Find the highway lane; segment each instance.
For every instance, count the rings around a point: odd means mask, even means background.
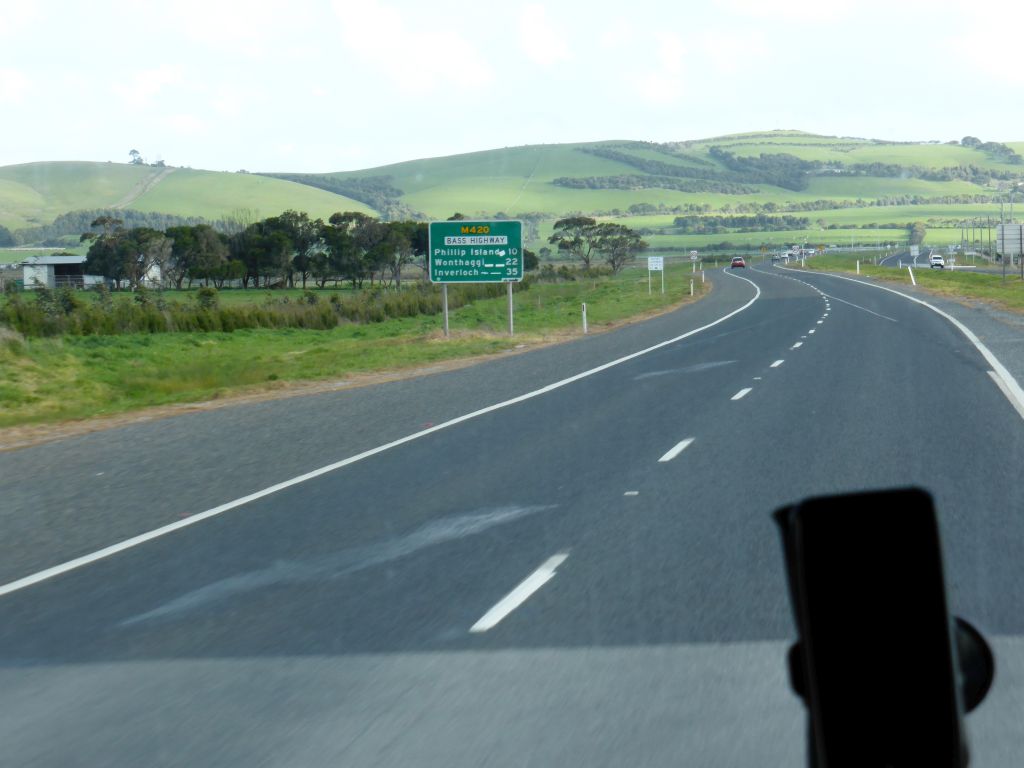
[[[533,399],[482,415],[63,576],[0,598],[1,736],[19,759],[57,765],[76,753],[88,764],[401,764],[557,763],[742,765],[797,764],[802,756],[802,712],[785,685],[783,654],[792,631],[771,509],[808,494],[915,482],[933,490],[940,506],[953,607],[1003,638],[1020,634],[1018,552],[1024,528],[1012,513],[1024,500],[1011,475],[992,472],[992,462],[1024,459],[1022,420],[987,375],[985,363],[963,336],[939,316],[892,294],[828,276],[758,268],[745,274],[762,292],[750,308],[716,327]],[[1016,688],[996,688],[1004,707],[979,711],[976,765],[995,764],[1019,745],[1006,709],[1020,704]],[[485,633],[469,630],[537,568],[562,555],[553,575]],[[1007,670],[1020,669],[1019,656],[1010,653]]]
[[[318,395],[223,408],[130,425],[16,451],[0,452],[0,565],[1,583],[158,527],[355,454],[591,368],[714,321],[750,300],[749,285],[717,275],[713,293],[694,306],[604,333],[487,362],[459,370]],[[685,290],[687,286],[669,283],[669,290]]]

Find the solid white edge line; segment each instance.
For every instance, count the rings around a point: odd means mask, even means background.
[[[481,633],[490,630],[521,605],[555,575],[557,567],[568,558],[568,553],[560,553],[551,557],[546,561],[490,609],[468,630],[472,633]]]
[[[1000,379],[1003,385],[1000,389],[1018,412],[1024,419],[1024,391],[1013,376],[994,355],[967,326],[953,316],[933,305],[921,299],[887,287],[860,280],[826,272],[820,272],[818,274],[852,282],[889,292],[926,307],[947,320],[957,328],[975,347]],[[777,267],[781,269],[788,269],[783,267]]]
[[[352,464],[433,433],[500,409],[534,398],[675,343],[715,326],[746,310],[760,298],[761,292],[757,284],[747,278],[732,274],[734,278],[746,281],[754,287],[755,295],[748,302],[710,323],[654,345],[516,397],[482,408],[314,470],[180,520],[133,537],[93,552],[37,572],[0,586],[0,597],[106,558],[126,550],[291,487]],[[730,273],[723,268],[725,275]]]
[[[775,361],[769,366],[772,368],[776,368],[783,364],[784,363],[784,359],[779,359]]]
[[[990,369],[987,373],[1022,418],[1024,418],[1024,403],[1019,403],[1013,396],[1006,385],[998,375]]]
[[[737,392],[737,393],[730,399],[734,401],[739,400],[746,396],[753,389],[748,387],[749,388],[744,388]]]
[[[686,438],[678,443],[658,460],[660,462],[669,462],[677,456],[691,444],[693,443],[695,438]]]

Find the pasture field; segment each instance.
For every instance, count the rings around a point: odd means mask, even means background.
[[[741,155],[787,152],[809,160],[837,160],[844,163],[889,163],[927,168],[967,165],[1013,171],[1024,177],[1024,167],[998,162],[987,152],[957,145],[929,143],[887,143],[855,138],[819,136],[798,131],[762,131],[663,145],[618,140],[575,144],[529,145],[414,160],[368,169],[320,174],[345,180],[374,178],[386,180],[390,204],[368,196],[385,211],[402,210],[428,219],[444,219],[457,212],[476,218],[530,214],[541,216],[540,235],[527,242],[535,250],[545,245],[555,219],[579,213],[612,220],[631,226],[660,230],[648,236],[653,247],[690,249],[721,241],[780,243],[805,240],[843,243],[905,238],[900,229],[858,229],[865,225],[929,223],[928,244],[959,243],[959,229],[943,229],[961,219],[996,215],[998,203],[879,206],[788,212],[811,222],[804,231],[683,235],[669,228],[678,208],[707,207],[712,215],[731,213],[744,204],[774,204],[780,207],[820,200],[866,201],[905,196],[932,198],[1002,194],[996,181],[986,186],[960,180],[944,182],[913,178],[886,178],[848,175],[810,176],[805,189],[793,190],[767,184],[740,181],[753,193],[686,192],[649,185],[667,182],[649,177],[698,169],[732,180],[736,174],[709,156],[709,147],[718,146]],[[110,163],[55,162],[0,167],[0,223],[13,230],[50,221],[64,211],[119,206],[145,212],[220,219],[244,208],[260,219],[290,208],[324,218],[337,211],[377,212],[365,203],[305,184],[254,174],[159,168]],[[577,188],[552,184],[558,178],[611,177],[634,188]],[[629,217],[629,208],[638,205],[654,206],[664,213]],[[613,158],[595,156],[590,150],[618,152]],[[15,257],[0,251],[0,259]],[[1024,150],[1024,141],[1011,145]]]
[[[115,414],[146,407],[215,399],[237,394],[280,389],[287,384],[406,369],[454,359],[506,351],[523,344],[530,346],[580,335],[580,302],[587,302],[590,327],[594,333],[628,320],[697,300],[710,285],[697,282],[697,297],[689,297],[689,265],[668,263],[666,275],[667,294],[648,294],[646,272],[631,268],[614,277],[587,278],[555,283],[537,283],[515,294],[516,336],[506,336],[505,297],[476,301],[451,313],[452,338],[443,339],[440,316],[431,315],[362,324],[348,323],[328,331],[296,329],[256,329],[222,333],[159,333],[25,339],[6,331],[0,338],[0,427],[78,419]]]

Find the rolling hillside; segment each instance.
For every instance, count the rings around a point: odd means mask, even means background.
[[[346,190],[368,183],[393,191],[385,203],[428,218],[444,218],[457,211],[469,216],[512,215],[545,218],[538,232],[543,237],[555,218],[575,212],[621,221],[643,229],[654,247],[677,248],[700,247],[725,240],[775,243],[796,240],[847,242],[899,241],[904,235],[898,228],[921,219],[933,229],[932,242],[958,242],[961,220],[998,216],[999,204],[1013,185],[1024,180],[1023,144],[899,142],[821,136],[798,131],[770,131],[664,144],[624,141],[519,147],[405,162],[356,172],[292,175],[288,178],[325,189]],[[797,210],[808,220],[802,229],[758,234],[736,226],[707,233],[681,232],[672,224],[679,213],[703,212],[713,216],[745,212],[771,214]],[[636,214],[660,214],[651,219]]]
[[[429,217],[446,216],[457,210],[467,214],[517,213],[535,211],[555,216],[573,211],[600,214],[642,203],[668,206],[709,203],[713,208],[750,202],[779,204],[828,198],[856,200],[905,196],[930,197],[998,194],[1001,180],[984,174],[1024,177],[1024,166],[1019,155],[1013,163],[992,151],[951,144],[882,142],[869,140],[825,137],[788,130],[669,144],[620,141],[585,144],[535,145],[413,161],[354,172],[288,176],[312,185],[338,189],[366,180],[383,180],[398,193],[397,201]],[[717,151],[762,164],[761,156],[789,155],[807,166],[794,168],[791,175],[800,183],[787,186],[756,167],[735,168],[725,164]],[[965,169],[974,167],[975,173],[944,173],[943,169]]]
[[[0,223],[15,230],[47,223],[66,211],[116,207],[144,212],[219,219],[242,207],[267,217],[290,207],[321,217],[340,210],[357,210],[393,218],[445,218],[457,211],[469,216],[520,215],[535,222],[533,242],[536,246],[556,218],[575,212],[622,221],[643,229],[653,246],[671,248],[697,247],[724,240],[777,242],[789,239],[815,239],[841,242],[899,240],[901,227],[922,220],[934,231],[932,242],[958,241],[961,220],[997,216],[1000,202],[1016,184],[1024,182],[1024,143],[1002,144],[971,139],[967,143],[895,142],[818,135],[795,131],[769,131],[663,144],[629,141],[524,146],[404,162],[360,171],[314,174],[245,174],[96,163],[38,163],[0,168]],[[787,232],[771,225],[762,233],[724,218],[741,214],[777,216],[784,212],[799,216],[799,228]],[[680,215],[702,214],[709,223],[708,229],[679,229],[674,220]]]
[[[184,216],[199,216],[213,221],[241,208],[252,208],[261,216],[275,215],[289,208],[306,211],[315,216],[327,216],[336,211],[355,210],[373,214],[371,208],[357,201],[306,185],[256,175],[92,162],[39,162],[19,165],[0,167],[0,224],[14,230],[51,223],[56,216],[73,210],[119,208]]]

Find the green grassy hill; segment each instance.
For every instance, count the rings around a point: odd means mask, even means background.
[[[489,214],[537,211],[556,216],[573,211],[602,214],[637,203],[651,202],[669,207],[709,201],[714,209],[730,203],[807,201],[821,198],[868,199],[907,195],[929,197],[999,193],[999,180],[924,178],[922,172],[973,166],[978,170],[1024,176],[1024,167],[982,149],[949,144],[888,142],[818,136],[794,131],[777,131],[671,144],[654,144],[621,141],[586,144],[534,145],[412,161],[355,172],[305,175],[305,183],[330,185],[384,178],[400,192],[400,202],[432,218],[454,212]],[[785,154],[823,167],[806,170],[803,188],[787,188],[727,167],[710,152],[714,147],[744,158]],[[702,174],[749,187],[740,194],[710,189],[691,191],[663,186],[664,180],[700,182]],[[573,188],[555,182],[561,178],[606,178],[628,176],[639,182],[630,188]],[[870,175],[854,168],[871,164],[901,166],[890,176]]]
[[[172,213],[187,216],[199,216],[209,219],[221,218],[240,208],[248,208],[257,211],[260,217],[275,215],[287,209],[304,211],[315,217],[325,218],[338,211],[358,211],[369,214],[376,212],[368,206],[355,200],[308,186],[258,175],[216,172],[184,169],[175,172],[129,206],[140,211]]]
[[[12,230],[51,223],[56,216],[74,210],[122,208],[184,216],[200,216],[214,221],[240,208],[254,209],[261,216],[275,215],[289,208],[306,211],[314,216],[327,216],[336,211],[356,210],[373,214],[372,208],[355,200],[305,185],[256,175],[88,162],[41,162],[0,167],[0,224]]]
[[[625,141],[516,147],[405,162],[361,171],[290,176],[294,180],[333,191],[356,190],[362,185],[374,185],[378,210],[389,209],[399,215],[445,218],[457,211],[469,216],[530,215],[545,218],[532,244],[540,246],[554,219],[578,211],[644,228],[652,246],[663,248],[703,247],[719,241],[779,243],[794,239],[842,243],[905,239],[906,233],[892,227],[922,220],[934,229],[934,242],[958,242],[960,220],[998,215],[998,203],[1016,181],[1024,181],[1024,160],[1014,153],[1024,145],[890,142],[857,138],[821,136],[797,131],[771,131],[723,136],[704,140],[661,144]],[[805,229],[765,233],[762,239],[737,227],[708,234],[679,232],[673,225],[675,216],[696,211],[712,216],[739,213],[797,212],[808,220]],[[641,223],[637,214],[659,214],[656,222]]]
[[[14,230],[51,221],[68,210],[120,207],[147,212],[218,219],[240,208],[254,209],[264,217],[291,207],[321,217],[339,210],[358,210],[391,218],[446,218],[456,211],[481,218],[502,214],[543,220],[533,231],[536,246],[556,218],[578,212],[644,227],[653,244],[676,249],[729,240],[740,242],[757,237],[720,221],[711,232],[683,232],[673,225],[676,215],[700,213],[711,218],[731,215],[791,213],[807,219],[799,230],[772,232],[766,243],[786,237],[843,242],[903,237],[893,226],[925,221],[933,229],[953,229],[964,219],[998,215],[998,203],[1015,183],[1024,181],[1024,143],[919,143],[823,136],[797,131],[767,131],[661,144],[627,141],[522,146],[412,161],[358,171],[315,174],[240,174],[95,163],[38,163],[0,168],[0,223]],[[935,242],[957,239],[951,232],[935,232]],[[640,225],[640,214],[657,218]]]
[[[112,207],[138,184],[158,173],[160,169],[109,163],[67,162],[41,162],[0,167],[0,224],[14,230],[28,226],[48,224],[59,214],[76,209]]]

